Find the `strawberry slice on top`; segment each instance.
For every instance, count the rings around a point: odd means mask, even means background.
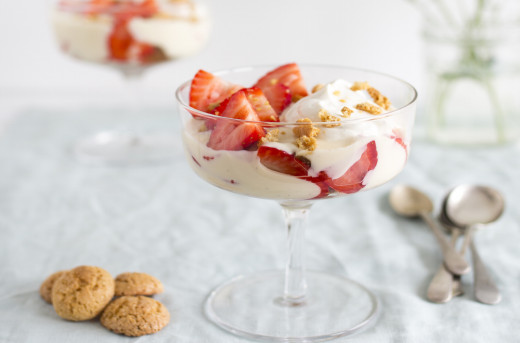
[[[207,146],[215,150],[240,150],[248,148],[259,140],[265,135],[265,131],[260,124],[246,122],[244,123],[236,122],[222,118],[223,119],[216,119],[216,124],[211,133]],[[228,99],[221,104],[215,111],[219,113],[221,117],[231,118],[249,121],[261,121],[250,102],[248,101],[245,90],[241,90],[236,92]]]
[[[252,87],[244,90],[248,100],[257,114],[261,121],[270,122],[279,122],[279,117],[277,113],[270,104],[266,97],[260,88]]]
[[[291,104],[292,95],[288,87],[284,85],[279,83],[271,87],[264,87],[263,91],[270,104],[274,110],[278,115],[283,112],[283,110]]]
[[[286,91],[282,92],[283,88],[277,85],[282,85],[288,88],[292,101],[296,101],[303,97],[308,95],[299,67],[296,63],[292,63],[283,65],[269,72],[264,76],[258,80],[254,86],[262,89],[267,98],[275,110],[281,110],[276,106],[272,104],[280,102],[280,98],[286,99]]]
[[[376,167],[378,160],[377,149],[375,141],[370,141],[366,146],[364,151],[359,160],[354,163],[343,175],[336,179],[325,181],[332,188],[338,191],[348,194],[354,193],[360,191],[364,186],[363,181],[368,172],[372,170]]]
[[[199,110],[210,113],[214,111],[221,103],[223,101],[242,88],[241,86],[225,81],[218,77],[204,70],[199,70],[192,80],[191,84],[190,95],[189,93],[190,106]]]

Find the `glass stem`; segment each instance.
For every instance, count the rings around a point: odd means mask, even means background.
[[[299,306],[304,304],[306,299],[306,291],[307,287],[305,275],[304,246],[304,240],[305,230],[308,224],[308,216],[312,203],[305,202],[301,203],[282,204],[287,231],[287,257],[285,269],[285,278],[283,299],[282,304],[286,306]]]

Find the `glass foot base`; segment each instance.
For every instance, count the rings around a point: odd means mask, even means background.
[[[379,309],[377,298],[363,286],[346,278],[329,274],[309,271],[306,274],[308,289],[305,303],[297,306],[286,306],[280,297],[284,283],[284,271],[263,272],[248,277],[240,276],[216,288],[208,297],[204,306],[205,315],[218,326],[236,335],[259,340],[279,342],[319,342],[353,334],[370,325],[376,317]]]
[[[177,155],[179,150],[179,144],[174,136],[166,135],[157,135],[133,133],[128,131],[105,131],[96,134],[81,141],[75,146],[75,154],[80,161],[90,163],[113,164],[127,165],[130,164],[143,164],[167,162]]]

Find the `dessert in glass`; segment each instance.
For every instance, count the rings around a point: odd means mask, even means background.
[[[51,20],[57,42],[64,53],[79,60],[116,69],[135,87],[136,80],[150,67],[169,61],[194,55],[204,47],[208,39],[210,28],[209,14],[205,6],[188,0],[59,0],[53,2]],[[172,146],[175,141],[172,136],[158,135],[145,135],[125,130],[109,130],[79,142],[75,150],[81,158],[106,162],[127,162],[160,159],[171,154]],[[135,102],[140,94],[130,94],[128,102]]]
[[[227,331],[250,338],[287,342],[321,341],[352,334],[372,323],[378,311],[378,301],[374,294],[358,283],[342,276],[304,270],[304,233],[310,208],[314,202],[368,190],[389,181],[403,169],[408,157],[415,114],[416,91],[411,85],[397,78],[376,72],[344,67],[305,65],[301,67],[294,63],[281,66],[247,67],[212,74],[201,69],[193,79],[181,85],[176,93],[183,125],[183,141],[188,162],[199,176],[211,184],[228,191],[254,197],[276,200],[282,206],[288,234],[286,268],[282,271],[270,271],[248,276],[239,276],[213,290],[205,302],[205,314],[213,322]]]

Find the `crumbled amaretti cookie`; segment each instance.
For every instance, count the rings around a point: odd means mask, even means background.
[[[279,129],[274,129],[269,131],[268,131],[266,135],[260,139],[259,144],[259,146],[263,145],[269,142],[275,142],[279,141],[279,137],[280,131]]]
[[[368,102],[364,102],[356,105],[356,109],[375,115],[378,115],[383,113],[383,109],[382,108],[378,106]]]
[[[336,116],[332,115],[325,110],[323,109],[321,109],[319,113],[318,112],[319,117],[322,122],[327,122],[334,123],[335,124],[328,124],[324,126],[327,127],[336,127],[342,124],[338,123],[335,123],[333,122],[338,122],[342,120]]]
[[[312,124],[312,121],[308,118],[297,119],[297,123],[306,123],[303,125],[299,125],[293,128],[293,133],[297,138],[295,142],[299,149],[311,151],[315,150],[317,145],[317,141],[315,137],[319,134],[320,130]]]

